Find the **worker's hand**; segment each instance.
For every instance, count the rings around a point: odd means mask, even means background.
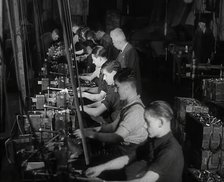
[[[82,108],[81,104],[79,107],[80,111],[85,111],[85,107],[87,106],[83,106]]]
[[[86,170],[85,175],[89,178],[97,177],[98,176],[103,172],[103,168],[100,166],[94,166],[96,167],[91,167]]]
[[[86,96],[86,92],[82,92],[80,95],[80,92],[77,92],[78,98],[81,98],[81,96],[84,97]]]
[[[80,92],[77,92],[77,95],[79,99],[80,97]]]
[[[74,35],[76,36],[73,36],[73,42],[74,46],[78,41],[79,43],[79,40],[78,35]],[[78,51],[75,53],[78,54],[79,53],[80,54]]]
[[[80,91],[82,92],[89,90],[88,89],[88,87],[78,87],[77,90],[78,91],[82,90]]]
[[[88,55],[92,53],[92,49],[89,45],[88,47],[87,45],[86,50],[88,54]]]
[[[95,134],[96,133],[94,128],[88,128],[83,130],[83,135],[86,137],[90,138],[94,138]],[[74,134],[77,138],[82,138],[81,130],[79,129],[75,131]]]
[[[79,99],[80,98],[81,98],[82,95],[82,98],[85,98],[87,93],[86,92],[82,92],[81,95],[79,91],[77,94]]]
[[[86,78],[86,76],[84,75],[80,75],[79,78],[83,80],[87,79]]]
[[[76,129],[78,130],[75,130],[73,134],[78,138],[80,138],[78,139],[82,138],[81,130],[80,129]]]
[[[136,175],[136,178],[140,178],[144,176],[146,172],[147,171],[143,171],[139,173]]]
[[[85,130],[84,133],[85,137],[91,138],[95,138],[95,136],[96,132],[91,128],[89,128]]]

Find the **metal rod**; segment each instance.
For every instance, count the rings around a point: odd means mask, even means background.
[[[17,74],[16,79],[19,90],[21,87],[21,83],[19,77],[18,78],[19,73],[18,69],[16,65],[17,60],[16,51],[16,42],[15,35],[13,30],[12,17],[10,8],[9,3],[9,1],[7,0],[5,0],[7,10],[9,23],[10,32],[12,41],[13,55],[15,63],[15,66],[16,76]],[[22,105],[20,99],[19,101],[19,108],[21,114],[22,112]]]
[[[63,19],[62,4],[63,3],[59,0],[57,0],[58,4],[60,16],[61,21],[63,29],[63,33],[65,48],[65,52],[66,58],[68,62],[69,71],[70,75],[71,82],[74,95],[74,103],[77,110],[77,115],[80,129],[81,133],[82,136],[84,136],[83,131],[83,123],[81,113],[79,109],[78,97],[76,83],[74,78],[73,68],[72,64],[71,55],[69,52],[69,47],[66,32],[66,28],[65,23]],[[86,142],[86,138],[85,137],[82,137],[82,141],[83,149],[84,151],[85,161],[88,166],[89,163],[89,159]]]

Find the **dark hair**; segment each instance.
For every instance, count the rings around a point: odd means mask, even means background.
[[[90,29],[87,27],[80,27],[77,31],[76,33],[81,41],[85,41],[86,40],[85,33]]]
[[[91,30],[87,30],[85,33],[85,39],[88,40],[94,40],[95,41],[96,40],[95,35],[95,33]]]
[[[112,73],[110,72],[114,71],[118,72],[121,68],[120,62],[119,62],[115,60],[113,61],[108,61],[103,64],[101,68],[101,70],[105,69],[107,72]]]
[[[94,49],[92,51],[92,53],[96,58],[100,56],[100,57],[104,57],[107,58],[107,53],[106,49],[102,46],[98,46],[94,47]]]
[[[99,22],[98,21],[95,25],[95,29],[94,30],[95,32],[100,31],[106,32],[105,31],[105,25]]]
[[[97,46],[96,45],[92,40],[87,40],[83,42],[82,45],[86,48],[88,46],[92,48],[92,49]]]
[[[147,115],[147,113],[154,117],[163,117],[167,119],[169,121],[173,120],[174,115],[173,111],[171,107],[168,103],[164,101],[159,100],[157,101],[152,102],[145,108],[145,112]]]
[[[60,38],[60,30],[57,28],[56,28],[52,30],[52,34],[54,31]]]
[[[72,21],[72,27],[75,26],[79,27],[83,27],[84,25],[84,23],[80,20],[75,20],[77,21]]]
[[[120,70],[119,70],[114,77],[114,80],[120,82],[118,83],[128,82],[132,84],[132,86],[136,88],[136,75],[134,71],[132,69],[128,68],[124,68]]]

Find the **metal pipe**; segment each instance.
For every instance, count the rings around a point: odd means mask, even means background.
[[[71,55],[69,52],[69,47],[66,32],[66,28],[65,23],[63,19],[62,4],[63,3],[59,0],[57,0],[58,4],[60,16],[61,21],[63,29],[63,33],[65,48],[65,53],[68,64],[70,76],[72,87],[74,95],[74,101],[75,106],[77,109],[77,115],[80,128],[81,134],[83,136],[84,136],[83,131],[83,123],[81,113],[79,109],[78,97],[76,83],[74,78],[73,68],[72,64]],[[86,165],[90,164],[89,163],[89,159],[86,142],[86,138],[84,137],[82,137],[82,142],[84,153]]]

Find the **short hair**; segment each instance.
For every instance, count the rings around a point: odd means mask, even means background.
[[[86,34],[84,35],[86,40],[94,40],[95,41],[96,40],[95,35],[95,34],[92,30],[88,30],[84,33]]]
[[[76,33],[79,37],[80,40],[85,41],[86,39],[85,34],[89,29],[90,31],[89,27],[80,27],[77,31]]]
[[[85,48],[84,49],[88,47],[88,46],[91,47],[92,50],[95,46],[96,48],[96,44],[91,40],[87,40],[82,43],[82,44]]]
[[[77,21],[72,21],[72,27],[76,26],[77,27],[83,27],[84,25],[84,23],[80,20],[75,20]]]
[[[119,62],[115,60],[113,61],[108,61],[103,64],[101,68],[101,70],[105,69],[107,72],[112,73],[110,72],[114,71],[118,72],[121,68],[120,62]]]
[[[100,57],[104,57],[107,58],[107,54],[108,56],[106,49],[102,46],[95,46],[92,51],[92,53],[96,58]]]
[[[60,38],[60,30],[57,28],[56,28],[52,30],[52,34],[54,31]]]
[[[110,35],[112,38],[113,39],[116,41],[126,41],[126,37],[122,29],[120,28],[116,28],[110,32]]]
[[[136,75],[134,71],[130,68],[124,68],[120,70],[119,70],[114,77],[114,81],[119,81],[117,82],[122,83],[126,82],[131,83],[132,87],[135,87],[136,88],[137,83],[136,79]]]
[[[146,115],[149,114],[153,117],[162,117],[168,120],[169,121],[173,120],[174,115],[173,111],[171,107],[166,101],[159,100],[157,101],[152,102],[146,107],[145,108],[145,113]]]

